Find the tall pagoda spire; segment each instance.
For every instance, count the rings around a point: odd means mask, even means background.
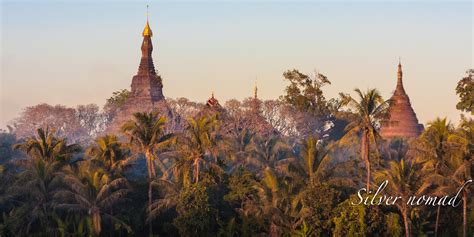
[[[406,94],[403,85],[403,75],[401,61],[400,56],[399,58],[399,62],[397,72],[397,83],[396,90],[395,92],[399,94]]]
[[[409,98],[404,89],[403,84],[403,74],[402,69],[401,60],[399,59],[397,74],[397,83],[396,88],[390,100],[389,115],[389,119],[382,121],[380,133],[382,137],[390,139],[391,138],[398,137],[402,138],[417,137],[423,130],[423,125],[418,123],[418,120],[415,113],[413,109]]]
[[[149,23],[148,8],[147,4],[147,18],[145,26],[142,33],[143,40],[141,46],[141,51],[142,53],[137,74],[132,79],[130,95],[122,107],[118,111],[106,131],[112,133],[118,133],[123,123],[133,118],[133,114],[137,112],[159,112],[160,116],[164,116],[172,120],[174,117],[171,110],[166,101],[162,90],[163,86],[161,77],[155,70],[152,55],[153,47],[151,38],[153,34]]]
[[[132,94],[138,97],[151,97],[153,101],[158,101],[164,99],[162,92],[162,80],[155,70],[155,68],[152,56],[153,48],[152,40],[151,39],[153,35],[149,22],[149,16],[148,11],[149,7],[147,4],[147,17],[146,24],[142,33],[143,41],[142,40],[141,51],[142,53],[137,75],[136,75],[132,81]]]
[[[148,6],[147,4],[147,21],[144,29],[142,33],[143,39],[143,41],[141,47],[142,55],[139,67],[138,74],[139,75],[148,75],[146,74],[156,75],[152,57],[153,46],[152,43],[151,38],[153,35],[152,31],[149,25]]]

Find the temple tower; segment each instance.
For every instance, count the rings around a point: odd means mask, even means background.
[[[254,84],[253,91],[253,98],[251,98],[251,102],[250,100],[251,106],[252,114],[256,116],[261,116],[262,112],[262,101],[258,99],[258,94],[257,79],[256,79]]]
[[[173,116],[171,110],[167,104],[163,95],[162,89],[163,87],[161,75],[158,75],[155,69],[152,57],[153,46],[151,40],[153,33],[150,27],[148,18],[144,29],[142,33],[143,40],[141,46],[141,50],[142,54],[137,74],[132,79],[130,96],[125,103],[119,110],[106,131],[110,133],[118,133],[123,123],[133,118],[133,114],[137,112],[147,112],[156,111],[160,113],[160,115],[168,117],[170,120]]]
[[[141,48],[142,54],[137,74],[133,77],[131,87],[131,98],[140,99],[151,100],[151,102],[156,102],[164,99],[162,92],[162,80],[160,76],[156,73],[152,57],[153,46],[152,43],[151,38],[153,34],[147,19],[147,22],[142,34],[143,38]]]
[[[220,105],[219,101],[215,98],[214,93],[213,91],[210,98],[206,101],[205,107],[204,105],[201,110],[196,114],[195,118],[200,118],[204,116],[213,116],[218,115],[216,116],[220,119],[227,119],[228,116],[225,109]]]
[[[211,93],[211,98],[206,102],[206,106],[210,108],[219,108],[222,106],[218,103],[220,102],[214,97],[214,92]]]
[[[389,114],[389,118],[381,123],[381,127],[380,134],[383,138],[387,139],[396,138],[410,138],[419,136],[423,130],[423,125],[418,123],[418,120],[414,111],[411,105],[410,100],[404,89],[403,82],[403,75],[401,61],[398,65],[397,78],[397,83],[395,91],[390,100]]]

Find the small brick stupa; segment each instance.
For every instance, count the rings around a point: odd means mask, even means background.
[[[163,95],[162,91],[163,85],[161,76],[156,73],[152,57],[153,46],[152,43],[151,38],[153,34],[147,18],[147,22],[142,34],[143,40],[141,47],[142,55],[137,75],[134,76],[132,80],[130,96],[114,117],[106,132],[111,133],[118,133],[124,122],[133,118],[133,114],[137,112],[146,112],[157,111],[160,115],[168,117],[168,119],[172,119],[173,115]]]
[[[222,108],[221,105],[220,105],[218,100],[214,97],[214,93],[212,91],[211,98],[206,102],[206,106],[210,108]]]
[[[225,109],[220,105],[219,101],[215,98],[214,93],[213,91],[211,95],[211,96],[207,101],[204,107],[196,114],[195,118],[200,118],[204,116],[208,116],[209,117],[217,115],[218,119],[228,119],[228,115]]]
[[[389,115],[389,119],[385,121],[382,121],[381,126],[380,134],[383,138],[387,139],[398,138],[411,138],[419,136],[422,132],[424,128],[422,124],[419,124],[415,113],[411,105],[410,100],[404,89],[403,85],[402,76],[403,76],[401,63],[399,62],[398,66],[398,70],[397,77],[398,75],[397,85],[394,93],[390,100]]]

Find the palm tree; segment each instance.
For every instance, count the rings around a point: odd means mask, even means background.
[[[448,162],[448,167],[453,171],[451,176],[447,180],[451,182],[454,189],[465,186],[462,191],[463,209],[463,237],[467,237],[467,207],[468,195],[470,191],[469,187],[467,185],[469,181],[472,182],[472,176],[471,171],[474,161],[474,120],[463,118],[458,128],[453,135],[448,138],[448,140],[453,146],[455,153]]]
[[[267,167],[277,170],[281,171],[286,165],[290,163],[291,159],[289,159],[291,156],[290,148],[279,136],[275,135],[271,135],[271,136],[263,138],[259,136],[255,136],[252,141],[248,149],[251,154],[249,163],[253,163],[254,168],[261,170],[265,169]]]
[[[49,228],[54,213],[50,206],[54,190],[58,189],[59,183],[58,173],[67,164],[71,164],[72,157],[81,150],[80,146],[76,144],[72,144],[68,145],[65,138],[58,138],[54,136],[54,132],[48,129],[38,128],[36,136],[28,137],[25,141],[13,145],[13,149],[22,151],[29,155],[29,159],[20,161],[20,163],[25,169],[18,176],[14,185],[10,186],[8,193],[7,198],[17,203],[21,203],[21,206],[14,211],[10,221],[20,223],[19,228],[27,234],[30,232],[34,225],[37,225]]]
[[[388,182],[384,192],[395,197],[399,196],[403,199],[399,202],[395,202],[395,205],[401,212],[404,224],[406,237],[409,237],[411,232],[410,223],[410,207],[407,203],[410,196],[419,196],[425,193],[432,184],[428,182],[428,180],[424,179],[425,174],[430,172],[423,169],[425,164],[415,159],[407,159],[405,157],[398,161],[389,161],[389,169],[382,169],[375,172],[374,178],[377,183],[381,183],[384,181]]]
[[[158,114],[156,112],[144,113],[138,113],[140,112],[134,114],[134,120],[127,121],[122,127],[122,132],[129,137],[132,147],[145,154],[147,166],[149,182],[148,195],[148,212],[151,212],[152,194],[152,181],[156,178],[155,164],[155,160],[160,167],[165,180],[168,176],[168,172],[160,157],[157,157],[156,152],[165,148],[172,144],[174,141],[174,134],[165,134],[164,131],[166,123],[166,118],[162,117],[158,118]],[[149,228],[150,236],[152,233],[152,226],[150,222]]]
[[[108,135],[96,139],[95,143],[93,144],[87,149],[86,154],[91,157],[91,161],[95,162],[101,167],[102,167],[108,172],[112,174],[119,174],[122,170],[122,168],[126,165],[127,157],[128,150],[124,148],[115,135]]]
[[[291,163],[291,167],[293,167],[297,170],[298,176],[304,179],[306,184],[314,184],[320,182],[323,177],[326,170],[326,165],[329,160],[329,155],[328,157],[329,150],[324,147],[317,137],[311,136],[304,141],[300,152],[296,161]]]
[[[430,159],[430,162],[433,166],[435,172],[439,174],[443,174],[446,170],[446,163],[452,149],[452,145],[449,140],[452,135],[454,135],[454,129],[451,123],[445,118],[436,118],[435,120],[428,123],[428,127],[420,136],[421,143],[418,147],[417,150],[420,155]]]
[[[35,227],[40,227],[43,232],[51,227],[53,211],[50,204],[51,204],[55,190],[60,187],[60,179],[57,175],[57,165],[53,162],[48,162],[39,158],[33,158],[24,163],[25,170],[18,175],[16,181],[8,189],[6,199],[16,203],[20,203],[20,206],[11,212],[7,222],[14,226],[18,226],[17,235],[29,235]]]
[[[448,166],[449,157],[453,149],[452,142],[449,141],[454,134],[454,127],[448,122],[446,118],[442,119],[438,118],[433,121],[429,122],[426,130],[421,134],[415,147],[416,151],[420,157],[429,160],[425,165],[433,167],[435,173],[431,175],[433,179],[440,177],[450,176],[452,172]],[[441,207],[440,204],[437,208],[435,226],[435,236],[439,235],[438,234],[439,221],[441,213]],[[443,189],[441,186],[439,190]],[[437,184],[443,186],[445,185],[439,184]]]
[[[53,162],[57,161],[62,163],[70,161],[74,154],[81,150],[80,146],[76,144],[67,144],[66,138],[58,138],[54,136],[54,131],[50,131],[49,128],[44,129],[40,128],[36,130],[38,135],[27,138],[24,142],[13,145],[13,149],[23,151],[31,157],[41,159],[48,162]]]
[[[466,160],[459,157],[453,157],[449,164],[450,168],[454,171],[450,176],[446,177],[445,181],[449,184],[443,187],[447,192],[456,193],[462,186],[463,217],[463,237],[467,237],[467,204],[470,191],[470,186],[472,182],[471,169],[473,161],[471,160]]]
[[[268,232],[268,236],[280,236],[286,233],[290,233],[296,231],[303,223],[308,214],[307,209],[301,204],[305,193],[300,191],[298,188],[293,185],[291,181],[281,177],[270,168],[268,167],[263,171],[264,175],[258,186],[259,201],[255,204],[258,206],[256,213],[260,213],[267,218],[270,224]]]
[[[154,112],[146,113],[141,113],[139,112],[134,114],[134,120],[127,121],[122,127],[122,131],[130,140],[130,144],[140,152],[144,153],[147,161],[148,175],[150,179],[156,178],[155,163],[156,162],[160,168],[164,178],[167,178],[168,172],[165,166],[159,157],[157,157],[156,152],[172,144],[174,135],[172,134],[165,134],[164,131],[166,123],[166,117],[158,117],[158,113]]]
[[[229,149],[226,151],[229,153],[231,165],[230,163],[230,173],[237,168],[244,166],[248,166],[251,160],[251,153],[253,138],[257,135],[249,129],[246,128],[241,131],[237,131],[231,134],[231,138],[227,140],[228,145]]]
[[[197,119],[189,118],[185,136],[182,137],[183,141],[181,144],[180,151],[181,155],[176,162],[175,169],[180,170],[181,173],[185,174],[189,173],[188,168],[193,167],[193,175],[194,183],[198,183],[200,179],[201,166],[207,163],[206,157],[214,157],[214,163],[217,164],[217,156],[219,151],[217,146],[218,136],[217,129],[218,121],[216,116],[203,116]],[[182,177],[187,177],[190,175],[186,175]]]
[[[172,165],[173,178],[174,182],[175,182],[185,187],[187,187],[191,185],[193,178],[193,171],[194,157],[190,151],[189,151],[185,145],[181,145],[179,149],[182,150],[176,154],[173,166]]]
[[[474,119],[470,118],[468,119],[464,117],[463,117],[459,126],[459,127],[452,138],[452,142],[456,143],[459,147],[458,151],[461,153],[459,154],[465,158],[463,159],[473,159],[472,154],[474,154]]]
[[[129,192],[128,184],[126,178],[114,178],[109,176],[105,173],[98,170],[89,170],[89,166],[83,164],[79,170],[79,175],[67,174],[62,177],[67,188],[56,192],[54,196],[56,200],[56,207],[61,208],[78,213],[81,215],[87,215],[88,220],[92,223],[93,231],[94,235],[99,236],[101,232],[104,218],[110,219],[113,223],[117,223],[124,227],[130,232],[132,230],[125,223],[111,214],[107,213],[115,205],[122,201],[124,196]]]
[[[157,217],[161,213],[176,206],[178,203],[180,191],[180,184],[167,180],[156,180],[151,184],[154,186],[159,187],[162,193],[162,197],[152,202],[150,210],[148,214],[148,221],[151,221]]]
[[[378,124],[379,120],[385,118],[387,115],[388,107],[388,103],[384,101],[379,92],[375,89],[370,89],[363,93],[358,89],[354,89],[358,96],[358,99],[348,98],[348,105],[354,110],[355,116],[346,128],[347,133],[343,138],[343,140],[351,136],[357,135],[361,135],[361,145],[360,152],[365,164],[367,174],[366,185],[367,193],[370,189],[371,171],[370,153],[370,144],[374,143],[377,148],[377,141],[380,136],[378,133]]]

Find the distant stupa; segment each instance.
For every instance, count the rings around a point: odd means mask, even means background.
[[[218,108],[222,106],[220,105],[218,100],[214,97],[214,92],[212,92],[211,97],[206,103],[206,107],[207,106],[211,108]]]
[[[146,112],[157,111],[161,115],[169,118],[173,117],[171,110],[167,104],[163,95],[162,89],[163,87],[161,76],[156,73],[152,57],[153,46],[151,39],[153,35],[152,31],[149,25],[148,16],[147,21],[142,34],[143,40],[141,47],[142,55],[137,74],[132,78],[131,91],[129,98],[117,113],[105,132],[115,133],[120,131],[122,124],[128,120],[132,119],[135,112]]]
[[[395,91],[393,95],[390,99],[389,115],[389,119],[385,121],[382,121],[381,126],[380,134],[383,138],[387,139],[396,138],[410,138],[419,136],[422,132],[424,128],[422,124],[419,124],[415,113],[411,105],[410,100],[404,89],[402,79],[403,75],[401,61],[398,65],[398,69],[397,78],[398,76],[397,85]]]
[[[250,111],[244,119],[245,123],[248,123],[248,127],[255,132],[264,136],[268,136],[276,132],[272,125],[267,121],[263,115],[263,109],[262,111],[263,102],[258,98],[258,94],[257,79],[255,82],[253,89],[253,97],[249,97],[250,107]]]

